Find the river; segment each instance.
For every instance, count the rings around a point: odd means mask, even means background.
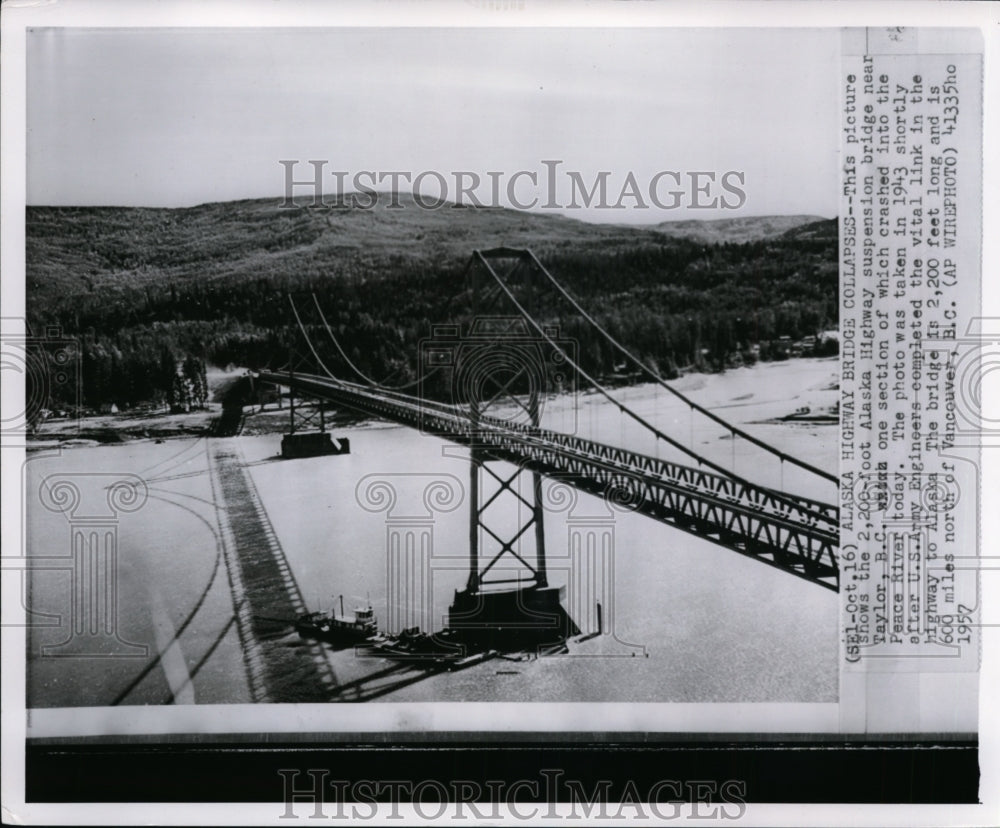
[[[424,629],[443,626],[449,602],[468,577],[468,451],[402,427],[373,422],[335,431],[352,442],[348,455],[281,461],[279,435],[146,441],[32,453],[26,472],[28,552],[33,556],[65,555],[77,516],[46,508],[40,500],[57,475],[71,476],[87,500],[104,494],[112,475],[139,475],[148,491],[144,506],[113,518],[117,547],[115,627],[121,658],[96,658],[107,641],[77,633],[61,653],[40,653],[66,639],[73,614],[71,569],[34,573],[28,606],[41,614],[29,637],[29,706],[304,701],[325,693],[330,700],[451,701],[829,702],[837,700],[837,594],[655,521],[546,482],[545,534],[550,584],[565,586],[582,633],[595,631],[594,596],[603,596],[604,634],[571,644],[567,653],[512,662],[490,661],[461,671],[427,674],[353,652],[307,645],[283,622],[298,604],[324,610],[342,593],[348,609],[369,599],[384,626],[416,619]],[[674,385],[707,408],[789,454],[836,473],[837,429],[835,421],[782,421],[789,413],[830,411],[836,400],[837,360],[801,359],[684,378]],[[835,486],[778,461],[689,412],[683,402],[650,384],[615,390],[613,395],[687,447],[760,483],[833,502]],[[580,392],[545,400],[542,425],[683,462],[683,452],[655,440],[598,394]],[[291,598],[264,606],[270,583],[244,583],[251,577],[235,563],[231,508],[220,494],[219,454],[240,467],[261,517],[261,535],[281,566],[273,591]],[[422,577],[400,590],[399,560],[388,553],[395,538],[423,538]],[[608,567],[584,566],[570,551],[570,537],[579,532],[599,532],[609,550]],[[517,500],[503,494],[490,508],[489,519],[500,535],[518,525]],[[507,555],[493,570],[514,575],[524,569]],[[528,532],[520,549],[528,560],[533,551]]]

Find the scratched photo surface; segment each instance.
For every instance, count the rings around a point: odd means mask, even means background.
[[[294,30],[37,29],[28,32],[26,274],[29,460],[24,475],[29,708],[282,702],[836,702],[838,698],[838,447],[839,443],[838,182],[840,37],[837,30],[391,29]]]

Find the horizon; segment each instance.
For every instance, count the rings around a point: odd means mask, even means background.
[[[740,221],[801,218],[823,221],[837,220],[836,212],[832,215],[803,212],[720,215],[697,217],[687,214],[676,217],[642,222],[624,222],[581,217],[562,209],[523,209],[507,205],[480,205],[461,204],[448,200],[436,208],[409,207],[397,209],[424,210],[428,212],[451,209],[504,210],[538,216],[556,216],[585,223],[640,228],[656,227],[665,224],[701,223],[705,224]],[[285,196],[252,196],[221,201],[211,201],[177,206],[109,204],[26,204],[26,208],[45,209],[144,210],[161,210],[180,211],[232,204],[274,201],[279,209],[284,207]],[[296,203],[291,209],[310,209],[336,211],[346,208],[331,203],[316,207]],[[411,191],[374,190],[374,196],[414,196]],[[367,207],[353,206],[349,209],[366,211],[377,209],[378,205]],[[344,193],[342,197],[363,195],[355,191]],[[295,196],[295,200],[310,201],[309,196]]]
[[[745,174],[746,200],[736,209],[625,207],[609,222],[599,207],[574,210],[572,216],[591,223],[651,224],[677,220],[748,216],[836,214],[839,124],[836,73],[840,45],[837,30],[797,29],[505,29],[501,28],[353,29],[35,29],[28,30],[27,204],[41,206],[186,207],[268,197],[283,190],[282,160],[297,159],[296,180],[310,176],[308,159],[327,159],[328,168],[362,174],[369,170],[424,171],[543,172],[544,159],[558,159],[588,183],[605,171],[613,177],[612,199],[626,173],[645,183],[663,170]]]

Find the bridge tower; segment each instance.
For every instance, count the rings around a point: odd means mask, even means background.
[[[521,317],[487,315],[494,310],[498,296],[482,289],[482,268],[503,267],[505,280],[525,291],[531,307],[536,287],[533,264],[525,251],[500,249],[475,253],[468,267],[473,322],[465,333],[453,325],[437,328],[425,352],[425,370],[445,369],[445,381],[455,403],[467,408],[474,435],[469,445],[470,464],[469,569],[465,589],[456,591],[447,626],[482,646],[520,641],[526,646],[557,644],[579,632],[563,608],[566,587],[553,587],[548,584],[541,477],[537,472],[503,460],[475,439],[482,423],[498,420],[521,428],[538,429],[543,396],[560,378],[563,360],[552,345],[532,332]],[[533,545],[533,556],[524,550]]]

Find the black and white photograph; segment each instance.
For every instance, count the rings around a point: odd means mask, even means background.
[[[72,580],[71,623],[30,627],[27,696],[32,707],[271,702],[446,701],[836,702],[837,696],[837,450],[838,442],[837,159],[836,32],[438,29],[388,29],[299,31],[36,30],[28,33],[27,316],[32,330],[60,330],[71,370],[30,424],[26,525],[29,556],[71,545],[81,569],[31,573],[28,608],[42,618],[58,615]],[[749,74],[780,41],[780,58]],[[681,125],[713,121],[711,136]],[[345,66],[370,65],[364,84]]]
[[[911,740],[978,755],[981,659],[990,635],[988,541],[989,367],[1000,331],[980,287],[988,152],[984,153],[983,53],[997,45],[978,30],[833,24],[650,25],[624,11],[595,26],[549,16],[529,26],[525,1],[455,3],[466,23],[373,15],[315,24],[281,11],[188,25],[165,11],[47,23],[43,10],[19,26],[24,131],[5,150],[22,164],[23,186],[5,174],[4,451],[4,527],[4,664],[12,654],[21,731],[35,747],[133,745],[156,738],[194,742],[359,733],[385,741],[465,731],[489,748],[515,733],[557,734],[791,734]],[[721,821],[753,814],[752,782],[717,779],[710,793],[685,786],[678,800]],[[309,770],[289,759],[270,784],[287,798],[267,819],[309,816]],[[968,773],[954,802],[975,805],[978,775]],[[29,760],[28,789],[48,801]],[[624,799],[656,802],[650,785]]]

